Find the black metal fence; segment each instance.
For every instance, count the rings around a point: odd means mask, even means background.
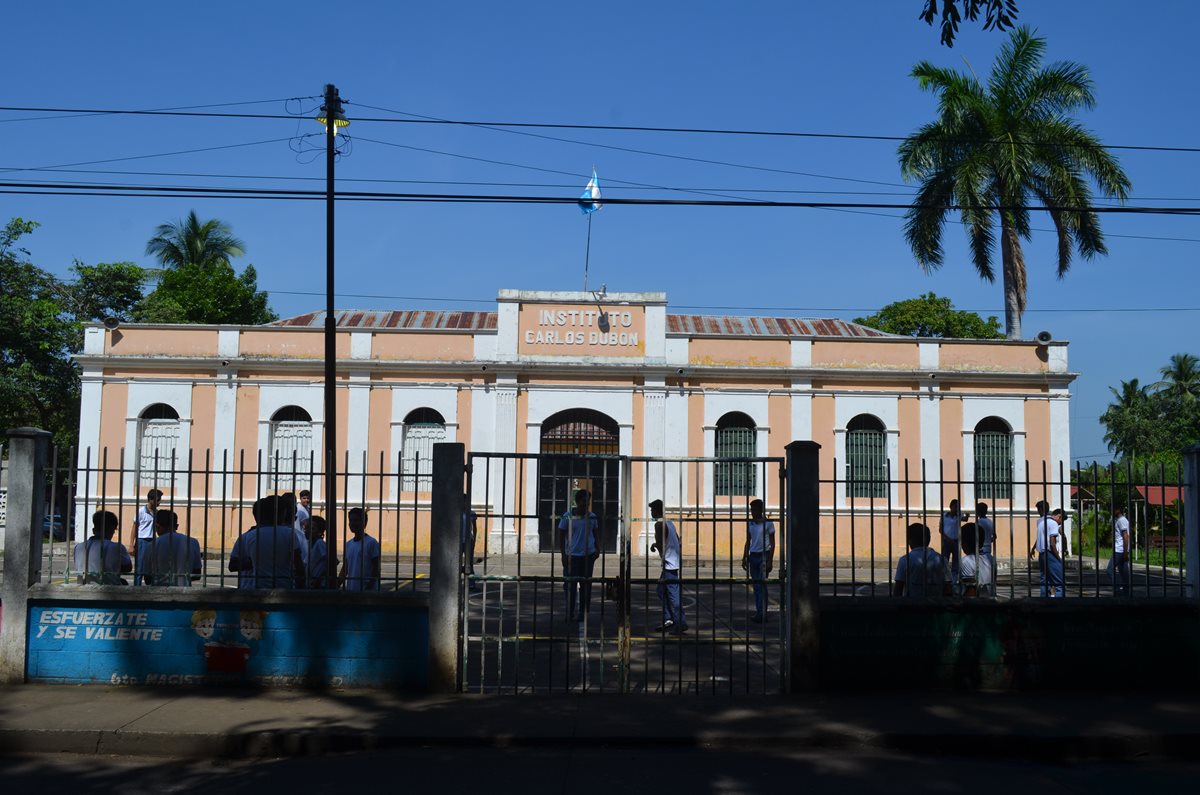
[[[908,528],[916,523],[929,529],[930,549],[942,558],[946,572],[916,589],[926,595],[977,596],[1012,599],[1054,595],[1054,588],[1043,589],[1043,556],[1040,552],[1038,502],[1045,502],[1051,519],[1059,510],[1063,597],[1101,597],[1118,595],[1144,599],[1187,596],[1182,467],[1160,465],[1063,468],[1055,471],[1018,464],[1019,476],[1001,483],[976,483],[960,466],[914,467],[904,463],[898,473],[889,467],[866,488],[835,461],[832,478],[821,478],[822,530],[822,594],[850,598],[879,598],[906,592],[901,560],[910,554]],[[1123,540],[1113,538],[1118,505],[1129,523],[1129,547],[1120,551]],[[1124,554],[1124,566],[1116,566],[1115,548]],[[951,501],[957,501],[960,515],[951,514]],[[916,552],[904,562],[920,563]]]
[[[179,532],[199,541],[202,559],[201,571],[191,578],[193,587],[237,587],[238,573],[229,571],[228,562],[236,538],[255,525],[252,508],[260,497],[312,491],[311,514],[323,518],[328,511],[321,494],[325,476],[315,461],[269,459],[243,452],[215,456],[209,451],[194,451],[166,460],[140,461],[123,450],[85,450],[80,457],[75,449],[52,448],[46,480],[46,518],[43,524],[42,581],[69,584],[79,579],[74,554],[76,544],[91,536],[93,513],[108,510],[118,517],[115,539],[128,549],[135,549],[137,515],[151,489],[162,491],[159,508],[176,512]],[[428,591],[430,508],[430,459],[394,460],[381,456],[353,460],[346,455],[339,473],[336,535],[338,561],[345,560],[344,547],[351,534],[346,522],[349,509],[358,507],[367,511],[366,533],[381,543],[381,591]],[[132,584],[132,574],[123,578]]]
[[[716,459],[471,453],[467,488],[475,514],[476,539],[487,538],[486,548],[472,547],[469,534],[464,536],[460,689],[472,692],[550,692],[575,691],[729,693],[778,692],[783,684],[786,619],[782,606],[788,571],[782,557],[787,523],[782,458]],[[751,500],[763,499],[765,519],[772,524],[771,563],[758,568],[746,553]],[[595,548],[573,546],[580,516],[569,515],[580,491],[589,492],[587,512],[595,515]],[[676,532],[678,559],[663,560],[658,547],[668,544],[668,521]],[[649,503],[662,500],[661,526]],[[737,478],[728,475],[730,465],[743,470]]]

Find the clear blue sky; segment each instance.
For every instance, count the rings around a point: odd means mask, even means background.
[[[338,84],[350,117],[394,116],[363,105],[440,118],[905,135],[933,116],[934,101],[907,74],[918,59],[985,73],[1004,35],[967,24],[953,50],[938,45],[938,31],[917,21],[921,0],[846,2],[363,3],[249,2],[190,4],[147,2],[14,4],[5,14],[6,77],[2,105],[145,109],[268,100],[245,111],[284,113],[283,97],[318,95],[326,81]],[[946,228],[947,266],[929,277],[915,265],[896,218],[825,210],[608,206],[593,219],[592,280],[615,290],[666,290],[676,310],[853,317],[929,290],[952,297],[956,306],[1002,316],[1001,288],[974,275],[957,223]],[[621,181],[730,194],[822,200],[905,201],[893,143],[547,130],[565,143],[493,130],[358,122],[348,130],[357,142],[337,170],[344,189],[576,196],[595,164],[607,196],[695,196],[622,188]],[[1198,311],[1081,311],[1200,307],[1196,273],[1200,227],[1195,217],[1104,217],[1111,254],[1054,278],[1054,237],[1038,232],[1026,249],[1030,288],[1025,334],[1044,329],[1071,341],[1071,367],[1081,372],[1071,410],[1074,456],[1107,460],[1098,419],[1120,379],[1154,380],[1172,352],[1197,352]],[[338,212],[338,292],[376,295],[338,298],[343,308],[487,308],[499,288],[579,289],[587,224],[573,206],[341,203]],[[1049,39],[1049,60],[1068,59],[1088,64],[1097,83],[1099,106],[1082,120],[1108,144],[1196,146],[1199,5],[1188,0],[1155,4],[1154,15],[1115,0],[1020,1],[1023,20]],[[222,217],[247,244],[247,257],[281,317],[323,307],[324,207],[317,202],[0,195],[0,219],[18,215],[43,223],[28,243],[37,264],[63,275],[74,260],[151,262],[142,251],[155,226],[195,209],[204,217]],[[321,129],[310,121],[101,117],[17,121],[46,114],[0,112],[1,169],[25,169],[287,138]],[[255,176],[251,179],[11,171],[4,178],[151,184],[323,187],[323,161],[299,162],[285,140],[256,146],[80,166],[84,169]],[[1139,206],[1200,205],[1200,153],[1119,152]],[[353,179],[538,184],[532,187],[357,182]],[[757,194],[753,190],[813,191],[819,193]],[[1116,235],[1189,238],[1173,242]]]

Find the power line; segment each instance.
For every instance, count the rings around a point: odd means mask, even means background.
[[[180,106],[134,111],[84,110],[74,111],[49,108],[0,108],[0,110],[26,110],[34,112],[49,112],[57,115],[6,119],[0,119],[0,123],[11,123],[28,121],[51,120],[124,114],[151,115],[186,115],[178,112],[192,110],[285,102],[307,99],[318,99],[319,97],[311,96],[309,97],[298,97],[185,106]],[[224,114],[202,114],[198,113],[189,115],[206,116],[204,115],[219,116]]]
[[[11,173],[29,171],[42,171],[86,165],[90,165],[182,155],[249,147],[282,142],[293,140],[294,137],[271,139],[244,143],[224,145],[143,155],[128,156],[46,166],[23,168],[0,169],[0,173]]]
[[[719,128],[676,127],[640,125],[615,125],[443,119],[344,100],[345,104],[411,117],[402,119],[381,117],[354,117],[355,122],[446,125],[477,127],[554,129],[617,132],[635,132],[789,138],[896,142],[906,140],[907,136],[889,135]],[[120,115],[143,116],[165,116],[252,119],[276,119],[295,120],[296,114],[217,113],[166,109],[158,110],[36,107],[28,106],[0,106],[0,111],[66,114],[77,116]],[[1153,145],[1101,144],[1106,149],[1192,153],[1200,152],[1200,147]],[[1011,144],[1009,140],[988,140],[980,143]],[[307,99],[317,97],[297,97],[284,99]],[[1037,141],[1018,143],[1045,144]]]
[[[158,191],[183,195],[219,193],[223,195],[244,195],[286,199],[320,197],[326,193],[317,190],[183,186],[115,185],[111,184],[10,182],[0,181],[0,187],[22,189],[27,192],[36,190],[52,195],[63,189],[131,192]],[[846,202],[710,199],[614,198],[604,199],[610,205],[651,206],[760,207],[822,209],[910,209],[911,205],[885,202]],[[579,201],[575,197],[471,194],[405,193],[366,191],[344,191],[336,195],[345,200],[415,201],[439,202],[574,205]],[[1087,212],[1106,214],[1190,216],[1200,214],[1200,206],[1166,208],[1141,206],[1099,207],[1004,205],[978,208],[968,205],[938,205],[937,209],[949,211],[969,210]]]

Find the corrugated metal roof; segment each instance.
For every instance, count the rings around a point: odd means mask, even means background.
[[[862,338],[895,336],[871,328],[837,319],[770,317],[753,317],[667,314],[667,333],[706,336],[790,337],[798,336]],[[497,313],[477,311],[375,310],[337,310],[337,326],[343,328],[427,330],[493,331],[497,329]],[[277,321],[269,325],[278,326],[323,328],[325,312],[317,311]]]
[[[337,326],[342,328],[440,330],[495,331],[497,325],[497,312],[404,310],[400,311],[365,310],[336,310]],[[325,312],[319,310],[269,324],[275,326],[324,328]]]
[[[667,314],[667,333],[695,335],[781,337],[804,336],[829,337],[890,337],[894,335],[838,319],[818,319],[808,318],[677,315]]]

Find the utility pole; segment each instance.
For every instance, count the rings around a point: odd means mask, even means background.
[[[336,338],[335,291],[335,189],[336,132],[339,127],[347,125],[338,91],[334,84],[327,84],[324,90],[322,111],[317,120],[325,125],[327,186],[326,191],[326,310],[324,336],[324,445],[325,503],[329,550],[333,551],[327,558],[329,584],[335,583],[338,544],[337,501],[337,457]]]

